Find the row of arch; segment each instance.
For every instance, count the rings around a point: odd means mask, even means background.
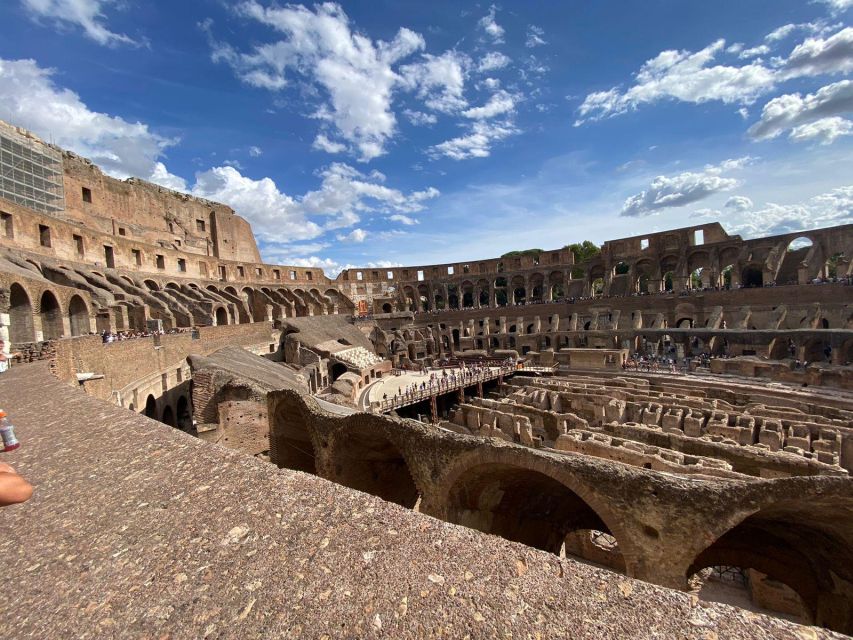
[[[622,526],[622,519],[594,490],[570,475],[560,474],[508,452],[492,455],[476,450],[451,461],[435,486],[426,492],[417,484],[405,446],[377,430],[351,424],[344,434],[327,439],[313,434],[295,432],[290,421],[287,439],[278,438],[274,425],[270,436],[276,439],[278,465],[322,475],[341,484],[410,508],[418,508],[439,518],[553,553],[577,550],[577,545],[568,546],[572,535],[580,532],[594,540],[604,537],[610,568],[625,567],[629,574],[653,581],[654,567],[646,568],[652,575],[638,575],[638,546],[659,539],[661,532],[647,526],[641,533],[642,541]],[[809,621],[849,632],[850,622],[840,622],[824,607],[825,595],[833,589],[829,576],[834,558],[851,558],[850,542],[828,533],[836,528],[820,500],[810,506],[808,501],[787,504],[779,500],[753,510],[694,553],[679,580],[685,588],[689,578],[707,567],[730,566],[754,569],[790,587],[800,598]]]
[[[43,291],[35,304],[30,294],[24,286],[14,281],[9,288],[10,341],[15,345],[37,341],[37,331],[41,332],[41,339],[46,340],[56,339],[67,335],[74,336],[85,335],[92,331],[90,308],[82,296],[75,294],[70,297],[65,307],[61,306],[59,296],[48,288]]]

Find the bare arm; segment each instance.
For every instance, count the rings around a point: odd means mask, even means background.
[[[13,470],[12,467],[4,463],[0,463],[0,507],[25,502],[32,496],[33,489],[29,482]]]

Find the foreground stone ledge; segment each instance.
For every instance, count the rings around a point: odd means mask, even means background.
[[[634,580],[424,516],[312,476],[284,470],[197,439],[84,394],[52,378],[43,364],[16,367],[0,377],[0,402],[14,420],[23,447],[3,458],[31,480],[36,490],[31,502],[0,510],[1,579],[5,587],[0,638],[168,637],[173,638],[334,637],[421,638],[425,637],[720,638],[838,638],[845,637],[720,605],[701,603],[687,595]]]

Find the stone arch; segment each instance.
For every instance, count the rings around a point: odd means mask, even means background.
[[[158,291],[161,289],[155,280],[149,279],[145,279],[142,284],[151,291]]]
[[[826,495],[822,492],[806,492],[813,494],[799,499],[767,500],[766,504],[736,522],[696,555],[687,571],[686,578],[709,566],[731,566],[757,570],[770,578],[786,585],[799,595],[812,623],[847,634],[853,630],[853,602],[848,587],[853,583],[853,540],[849,529],[839,525],[838,513],[853,506],[853,498]]]
[[[91,332],[90,318],[88,308],[84,300],[78,295],[73,295],[69,302],[69,309],[68,313],[70,322],[70,330],[72,336],[78,336],[87,334]]]
[[[566,535],[574,530],[589,529],[604,532],[616,537],[626,559],[633,556],[633,542],[619,526],[619,520],[589,486],[570,470],[553,468],[544,458],[532,457],[525,450],[478,448],[456,458],[446,469],[436,484],[435,492],[428,507],[443,519],[555,553],[562,549]]]
[[[175,282],[174,281],[170,281],[165,284],[164,288],[167,289],[180,290],[180,286]]]
[[[744,288],[748,288],[763,287],[763,273],[759,265],[751,264],[744,267],[741,274],[741,283]]]
[[[220,306],[215,309],[215,324],[218,326],[226,325],[229,324],[229,320],[227,311],[224,307]]]
[[[33,319],[33,308],[30,296],[24,287],[17,283],[12,283],[10,287],[9,301],[10,305],[9,313],[10,317],[9,338],[12,345],[35,341],[35,331]]]
[[[176,425],[174,413],[171,407],[167,405],[163,410],[161,418],[161,422],[172,427],[176,427]]]
[[[182,395],[178,398],[176,413],[176,426],[183,431],[189,431],[193,428],[192,414],[189,401],[186,395]]]
[[[382,313],[387,314],[389,314],[393,312],[393,308],[391,304],[389,303],[384,303],[381,308],[382,308]]]
[[[45,290],[42,294],[40,301],[40,315],[43,337],[46,341],[61,337],[64,333],[62,311],[56,296],[49,290]]]
[[[330,382],[334,382],[344,374],[348,371],[347,367],[345,364],[338,362],[332,362],[329,371],[329,376]]]
[[[391,438],[370,424],[358,425],[351,423],[348,428],[338,431],[329,447],[329,466],[331,470],[331,480],[351,488],[377,496],[384,500],[412,508],[416,505],[420,494],[409,468],[409,464],[401,448]]]
[[[146,416],[153,419],[157,420],[157,404],[156,400],[153,395],[149,395],[146,400],[144,412]]]

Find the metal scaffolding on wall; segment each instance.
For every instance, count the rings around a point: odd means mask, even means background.
[[[53,213],[65,210],[62,157],[60,152],[37,140],[20,135],[11,130],[3,128],[0,131],[0,197],[25,207],[45,213]]]

